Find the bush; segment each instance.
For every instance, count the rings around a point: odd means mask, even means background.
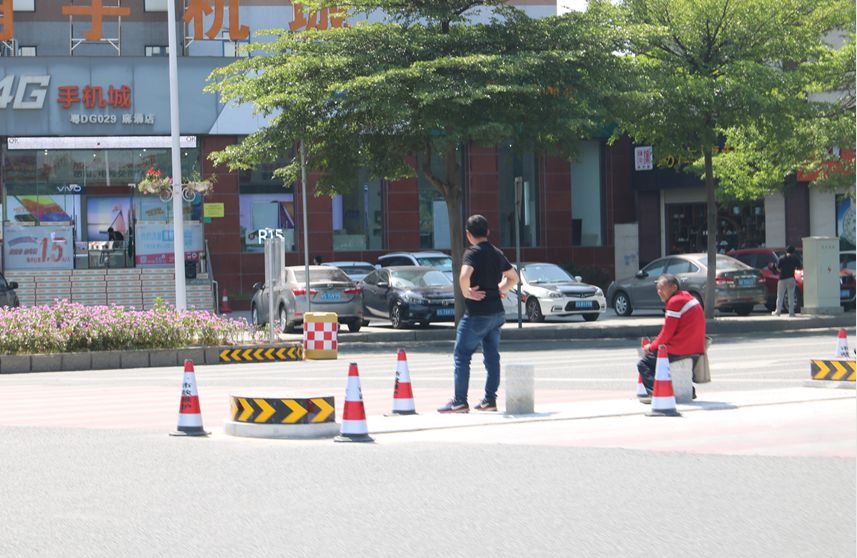
[[[235,343],[245,332],[245,323],[220,317],[206,311],[179,311],[158,301],[152,310],[143,311],[117,306],[87,306],[62,300],[51,306],[38,306],[22,308],[0,308],[0,354],[22,354],[88,351],[174,348],[198,345],[221,345]]]

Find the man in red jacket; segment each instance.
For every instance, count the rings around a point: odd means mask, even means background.
[[[704,353],[705,337],[705,320],[702,306],[696,298],[688,292],[680,290],[679,281],[673,274],[662,274],[657,281],[657,293],[666,306],[664,325],[656,338],[649,344],[642,347],[646,355],[638,362],[637,367],[649,397],[640,398],[641,402],[650,404],[657,360],[657,350],[660,345],[666,345],[670,361],[691,355],[700,355]]]

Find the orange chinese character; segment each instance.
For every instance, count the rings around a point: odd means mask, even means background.
[[[0,40],[10,40],[14,38],[13,0],[0,0]]]
[[[100,86],[92,86],[86,85],[83,90],[83,103],[86,109],[90,109],[98,107],[99,108],[103,108],[106,106],[106,102],[103,96],[103,88]]]
[[[344,18],[337,15],[341,12],[341,8],[334,7],[326,8],[322,8],[319,12],[311,11],[306,16],[303,4],[293,3],[294,19],[289,25],[290,30],[294,32],[303,29],[307,30],[311,29],[326,30],[329,26],[332,28],[340,28],[344,26]]]
[[[111,85],[108,90],[108,102],[109,106],[117,108],[131,108],[131,90],[127,85],[123,85],[120,89],[116,89]]]
[[[78,86],[60,86],[58,89],[58,103],[62,104],[64,109],[69,109],[72,105],[80,102],[79,91]]]
[[[97,41],[102,39],[103,21],[103,17],[118,17],[130,15],[130,8],[118,6],[103,6],[103,0],[92,0],[91,6],[62,6],[62,14],[69,15],[73,16],[77,15],[88,16],[92,19],[92,28],[84,34],[84,38],[88,41]]]
[[[224,7],[223,0],[214,0],[214,9],[211,5],[211,0],[190,0],[182,19],[187,23],[192,23],[194,30],[193,36],[194,40],[203,40],[203,17],[214,12],[214,17],[211,26],[204,34],[210,39],[215,39],[222,28]],[[229,37],[233,42],[249,38],[249,26],[239,24],[239,0],[229,0]]]

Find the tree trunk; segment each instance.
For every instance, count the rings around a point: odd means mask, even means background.
[[[706,286],[704,296],[704,312],[706,320],[714,318],[716,286],[715,280],[716,274],[717,238],[718,223],[712,160],[712,148],[710,144],[703,147],[705,174],[706,204],[707,239],[707,271]]]

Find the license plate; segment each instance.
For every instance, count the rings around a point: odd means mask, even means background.
[[[454,315],[454,308],[441,308],[436,311],[437,316],[450,316]]]
[[[745,287],[753,286],[756,282],[755,278],[751,277],[740,277],[737,281],[738,286]]]
[[[323,301],[336,301],[341,300],[341,293],[337,291],[329,291],[325,292],[321,292],[319,298]]]
[[[849,298],[850,296],[850,290],[846,289],[842,289],[840,293],[840,298]]]
[[[590,309],[594,306],[592,301],[577,301],[576,304],[576,308],[579,309]]]

